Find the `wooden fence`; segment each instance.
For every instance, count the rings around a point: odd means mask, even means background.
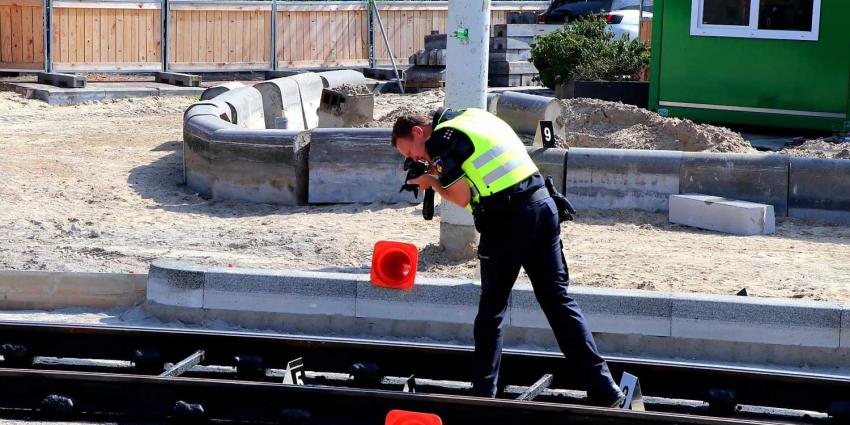
[[[0,0],[0,69],[26,70],[43,69],[45,61],[44,52],[44,9],[42,0]]]
[[[366,2],[277,2],[276,28],[272,28],[272,1],[122,0],[53,0],[50,12],[51,32],[50,53],[53,70],[62,71],[154,71],[163,69],[163,52],[167,55],[168,69],[178,71],[255,70],[271,69],[274,56],[278,67],[312,67],[365,66],[369,64],[369,27],[373,27],[374,55],[377,64],[389,64],[389,55],[374,14],[371,23]],[[0,69],[44,69],[45,54],[42,0],[0,0]],[[378,8],[396,62],[406,63],[409,56],[424,47],[424,36],[434,31],[446,33],[447,2],[378,2]],[[513,11],[538,11],[546,7],[546,2],[493,2],[491,24],[505,23],[507,13]],[[167,9],[167,37],[163,37],[163,4]],[[162,49],[164,39],[168,48]]]

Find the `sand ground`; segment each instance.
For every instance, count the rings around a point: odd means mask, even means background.
[[[285,207],[205,200],[181,185],[181,112],[194,100],[186,98],[151,98],[63,107],[22,99],[11,92],[0,92],[0,269],[143,272],[155,258],[183,259],[203,263],[249,267],[368,272],[373,243],[382,239],[413,242],[423,250],[420,269],[426,276],[471,277],[475,271],[474,262],[452,262],[444,259],[438,248],[439,220],[423,222],[418,207],[379,204],[312,207]],[[750,295],[799,298],[850,303],[850,227],[780,218],[775,236],[737,237],[668,224],[665,215],[620,211],[600,213],[585,212],[564,229],[565,244],[574,284],[586,286],[725,294],[747,287]],[[393,104],[391,98],[384,98],[380,106]]]

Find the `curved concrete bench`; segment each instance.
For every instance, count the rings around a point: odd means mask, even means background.
[[[556,98],[507,91],[500,94],[496,101],[496,115],[509,124],[516,132],[524,134],[535,134],[539,120],[552,120],[556,134],[563,134],[563,125],[559,124],[558,119],[563,111],[563,104]]]
[[[308,128],[305,121],[305,116],[302,107],[301,97],[298,84],[295,79],[285,77],[271,80],[253,85],[260,93],[262,98],[265,120],[265,128],[273,129],[277,128],[276,121],[279,118],[286,118],[287,122],[287,129],[292,130],[305,130]]]
[[[241,128],[254,129],[265,129],[265,122],[263,106],[263,99],[259,91],[253,87],[240,87],[228,91],[214,98],[214,100],[226,103],[231,108],[232,123]]]
[[[354,274],[221,268],[204,268],[185,263],[156,261],[151,265],[147,289],[147,308],[162,318],[195,321],[222,319],[244,326],[299,332],[406,338],[432,338],[448,342],[470,342],[480,291],[478,284],[469,281],[419,278],[413,290],[408,292],[376,287],[370,283],[367,274]],[[797,366],[850,367],[850,309],[834,304],[793,300],[667,293],[577,287],[570,290],[582,308],[603,352]],[[555,343],[548,325],[529,284],[520,282],[513,290],[509,306],[507,336],[509,343],[514,345],[533,344],[555,349]]]
[[[791,158],[790,162],[789,193],[789,215],[793,217],[808,218],[814,218],[838,222],[850,223],[850,160],[799,158]]]
[[[318,73],[323,83],[323,88],[335,88],[346,84],[357,85],[363,85],[367,84],[367,80],[361,72],[350,70],[337,70]]]
[[[209,100],[214,98],[226,92],[237,88],[244,87],[243,83],[232,81],[234,82],[226,82],[206,89],[202,94],[200,100]]]

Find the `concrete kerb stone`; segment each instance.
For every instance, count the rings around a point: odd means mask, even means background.
[[[345,84],[360,85],[366,85],[368,81],[362,73],[354,70],[337,70],[333,71],[318,72],[318,74],[322,81],[323,88],[335,88]]]
[[[202,80],[202,76],[193,74],[170,72],[158,72],[155,77],[155,81],[161,83],[185,87],[199,87]]]
[[[208,270],[205,276],[203,308],[212,309],[311,315],[337,315],[354,317],[357,283],[364,279],[368,280],[368,276],[338,273],[309,272],[288,270],[276,271],[248,269],[229,269],[217,268]]]
[[[306,129],[312,129],[318,127],[318,109],[320,105],[322,91],[325,87],[322,78],[317,74],[308,72],[294,75],[289,77],[295,81],[298,85],[303,115],[303,119]]]
[[[709,230],[744,236],[759,235],[767,235],[775,233],[775,214],[773,205],[754,203],[707,195],[693,194],[685,194],[681,195],[671,195],[669,205],[669,222]]]
[[[842,305],[841,329],[839,346],[842,348],[850,348],[850,305]]]
[[[509,91],[505,91],[499,97],[497,103],[497,116],[510,125],[516,132],[524,134],[535,134],[539,120],[552,120],[556,134],[563,134],[563,126],[557,122],[563,111],[563,104],[557,99],[550,97],[533,95]]]
[[[567,155],[566,188],[565,193],[577,209],[633,209],[653,212],[668,211],[668,196],[679,193],[680,183],[680,169],[682,162],[683,153],[676,151],[662,151],[580,148],[570,148]]]
[[[692,294],[673,294],[672,299],[672,314],[671,337],[677,337],[738,342],[832,348],[838,348],[841,328],[842,312],[840,305],[796,300]]]
[[[87,77],[71,74],[49,72],[39,72],[37,75],[37,82],[41,84],[46,84],[66,88],[85,88],[87,84]]]
[[[149,269],[147,287],[147,302],[179,307],[202,308],[204,303],[204,287],[206,268],[189,263],[159,260],[153,262]]]
[[[215,100],[227,103],[231,109],[232,122],[241,128],[256,129],[265,129],[265,122],[263,106],[263,99],[259,91],[253,87],[240,87],[224,93],[216,97]]]
[[[294,79],[286,77],[267,81],[253,85],[261,94],[263,100],[263,104],[265,120],[265,127],[269,129],[276,128],[276,119],[283,117],[287,119],[287,130],[303,130],[307,129],[302,108],[301,97],[298,85]]]
[[[309,176],[308,202],[312,204],[335,203],[407,202],[412,203],[421,202],[422,196],[417,199],[409,192],[398,192],[407,174],[403,169],[404,158],[390,145],[391,129],[381,128],[358,128],[356,129],[316,129],[310,131],[308,170]]]
[[[788,216],[788,186],[790,159],[786,155],[766,154],[761,155],[717,153],[684,152],[682,158],[679,193],[696,193],[746,201],[773,205],[777,216]]]
[[[565,182],[567,162],[567,150],[558,148],[527,147],[528,154],[537,166],[541,174],[544,178],[552,176],[555,187],[561,194],[565,193]]]
[[[592,331],[596,333],[629,334],[667,337],[671,335],[671,318],[672,300],[670,295],[659,292],[575,287],[570,289],[569,293],[576,301],[582,310]],[[549,324],[535,296],[530,283],[516,284],[512,294],[510,327],[518,328],[549,329]]]
[[[145,301],[147,274],[119,273],[96,273],[6,270],[0,270],[0,309],[6,310],[33,309],[46,310],[85,307],[106,309],[130,306]]]
[[[840,222],[850,222],[850,161],[837,159],[795,158],[790,159],[789,198],[789,216],[801,218],[813,218],[827,221]]]
[[[470,281],[424,278],[418,278],[413,289],[409,291],[378,287],[370,282],[367,274],[365,278],[358,281],[357,286],[356,317],[370,319],[387,319],[403,321],[420,321],[448,323],[472,324],[477,313],[481,287]]]
[[[233,81],[235,82],[227,82],[205,89],[200,98],[202,101],[206,100],[210,100],[224,93],[237,88],[244,87],[243,83]]]

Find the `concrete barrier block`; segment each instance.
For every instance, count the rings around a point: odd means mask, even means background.
[[[544,178],[552,175],[555,186],[561,193],[565,193],[565,183],[567,160],[567,150],[564,149],[554,148],[526,147],[528,153],[539,169],[541,174]]]
[[[241,128],[254,129],[265,129],[265,121],[263,107],[263,100],[259,91],[253,87],[240,87],[224,93],[214,99],[227,103],[231,109],[232,122]]]
[[[577,209],[632,209],[655,212],[668,210],[668,196],[679,193],[680,168],[683,152],[584,148],[570,148],[567,155],[566,194]]]
[[[286,205],[297,205],[306,203],[307,186],[306,167],[306,157],[297,152],[298,139],[302,132],[287,130],[253,130],[233,129],[218,131],[214,133],[204,154],[207,161],[212,178],[210,182],[210,195],[214,198]]]
[[[841,307],[836,304],[795,300],[691,294],[674,294],[672,300],[672,321],[671,336],[678,337],[739,342],[834,348],[839,346]]]
[[[253,85],[262,95],[265,123],[265,127],[271,129],[278,127],[274,124],[278,118],[286,118],[287,122],[287,129],[292,130],[303,130],[307,129],[305,122],[304,111],[302,110],[301,97],[297,82],[291,78],[278,78]]]
[[[552,120],[556,134],[563,135],[564,131],[559,119],[563,111],[563,105],[559,100],[550,97],[533,95],[509,91],[505,91],[499,97],[497,107],[497,116],[509,124],[517,133],[534,135],[540,120]]]
[[[227,82],[205,89],[200,98],[202,101],[206,100],[210,100],[226,92],[237,88],[244,87],[243,83],[232,81],[234,82]]]
[[[726,233],[745,236],[754,235],[766,235],[775,233],[775,215],[772,205],[754,203],[743,201],[732,200],[720,197],[695,194],[670,196],[669,213],[669,221],[673,223]]]
[[[850,348],[850,305],[844,305],[842,309],[841,325],[840,344],[840,348]]]
[[[249,269],[211,269],[206,275],[203,307],[207,309],[235,310],[240,311],[282,313],[313,315],[339,315],[353,317],[355,312],[355,300],[358,282],[369,277],[365,275],[292,271],[276,271]]]
[[[289,77],[296,81],[299,88],[303,118],[306,129],[312,129],[318,127],[318,117],[317,113],[320,103],[322,90],[324,89],[324,83],[322,79],[318,74],[308,72],[294,75]]]
[[[324,88],[333,88],[341,86],[345,84],[358,85],[365,85],[368,81],[362,73],[354,70],[335,70],[331,71],[319,72],[318,75],[321,79]]]
[[[166,305],[195,308],[202,308],[204,299],[204,289],[205,269],[192,264],[172,261],[154,261],[149,268],[147,287],[147,301]]]
[[[390,145],[391,129],[379,129],[360,128],[356,129],[314,129],[310,133],[308,168],[309,172],[308,197],[309,203],[324,203],[419,202],[422,198],[421,193],[417,201],[410,192],[399,193],[399,189],[404,183],[406,173],[403,169],[404,158]]]
[[[569,294],[575,299],[585,316],[592,331],[615,334],[631,334],[649,336],[671,336],[671,298],[668,294],[646,291],[631,291],[597,288],[577,288],[570,288]],[[512,292],[510,309],[511,327],[518,328],[550,329],[549,324],[535,297],[530,283],[517,284]]]
[[[786,155],[764,154],[741,154],[684,152],[682,161],[679,193],[697,193],[773,205],[777,216],[787,216],[788,208],[788,184],[790,161]]]
[[[370,319],[387,319],[405,321],[418,321],[450,323],[472,324],[476,315],[480,296],[480,286],[468,281],[441,279],[417,278],[414,288],[410,291],[406,291],[377,287],[370,282],[368,277],[357,284],[356,317]]]
[[[850,161],[841,159],[795,158],[790,159],[789,198],[789,216],[801,218],[813,218],[827,221],[840,222],[850,222]]]

